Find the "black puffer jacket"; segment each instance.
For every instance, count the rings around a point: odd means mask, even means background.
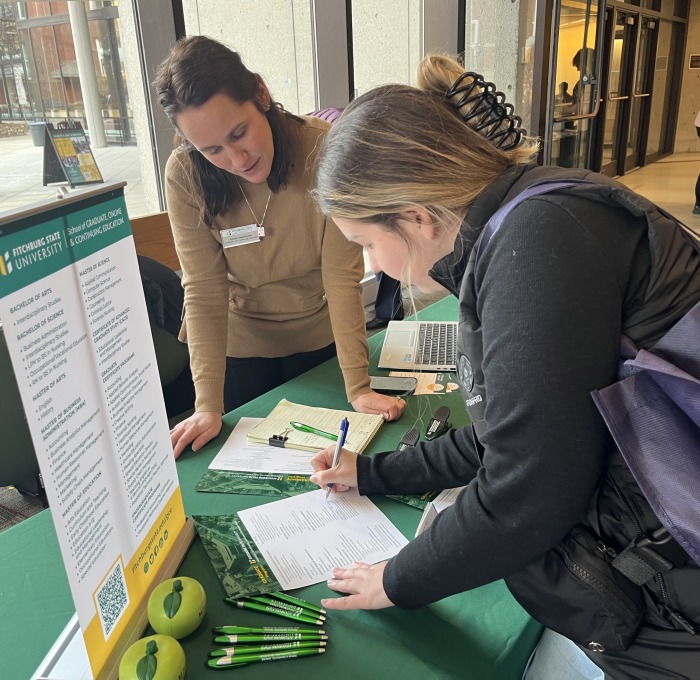
[[[503,577],[514,594],[537,619],[592,649],[606,649],[602,657],[623,655],[642,625],[675,631],[671,609],[690,623],[700,624],[700,569],[689,562],[641,590],[610,568],[606,554],[623,550],[643,530],[660,527],[618,453],[589,395],[616,380],[621,335],[628,335],[639,347],[649,348],[700,299],[700,257],[673,226],[656,212],[649,227],[644,211],[650,205],[607,178],[589,172],[532,167],[512,167],[478,197],[470,209],[453,253],[435,265],[432,276],[460,298],[460,354],[468,358],[474,383],[464,396],[474,427],[451,432],[441,440],[359,461],[358,474],[361,493],[417,492],[467,484],[454,506],[440,515],[430,530],[405,547],[388,565],[383,580],[388,597],[399,606],[416,607]],[[537,181],[583,177],[599,182],[599,190],[571,190],[532,198],[513,209],[474,269],[474,250],[486,222],[500,206]],[[599,588],[592,589],[574,576],[587,570],[596,575]],[[694,655],[700,661],[700,640],[683,632]],[[684,677],[652,673],[638,677]]]

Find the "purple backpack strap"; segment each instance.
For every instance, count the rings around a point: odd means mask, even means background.
[[[593,181],[582,179],[569,179],[567,180],[547,180],[531,185],[507,203],[503,205],[494,213],[485,226],[478,244],[475,262],[475,266],[492,238],[499,230],[508,214],[522,202],[532,197],[581,185],[596,185]],[[690,228],[678,219],[659,206],[655,206],[659,213],[680,226],[685,236],[697,251],[700,252],[700,245],[696,239],[692,237]]]
[[[583,184],[595,184],[587,180],[572,179],[564,181],[554,181],[556,180],[545,181],[531,185],[507,203],[501,206],[492,216],[487,223],[484,228],[478,245],[475,262],[475,267],[478,262],[483,252],[489,244],[491,239],[499,230],[503,222],[509,213],[522,202],[532,197],[564,189]]]
[[[333,107],[326,108],[314,111],[307,114],[309,116],[316,117],[326,121],[332,124],[338,119],[345,108]]]

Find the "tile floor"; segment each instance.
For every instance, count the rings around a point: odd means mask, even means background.
[[[694,188],[700,172],[700,153],[683,153],[670,156],[648,166],[634,170],[620,179],[626,186],[648,198],[675,216],[700,235],[700,215],[693,215],[692,211],[695,204]]]

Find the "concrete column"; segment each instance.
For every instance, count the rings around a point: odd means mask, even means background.
[[[423,35],[423,56],[433,53],[442,53],[454,56],[458,55],[458,2],[454,0],[433,0],[422,3],[423,23],[422,31]]]
[[[469,0],[466,4],[465,18],[466,22],[465,33],[465,66],[468,71],[475,71],[483,75],[487,81],[491,81],[505,94],[508,101],[515,104],[517,85],[517,75],[519,59],[518,49],[520,24],[519,20],[520,0],[497,2],[490,0]]]
[[[89,32],[86,8],[83,2],[68,2],[69,15],[76,55],[77,64],[91,146],[95,148],[101,148],[106,146],[106,139],[94,64],[92,57],[92,50]]]

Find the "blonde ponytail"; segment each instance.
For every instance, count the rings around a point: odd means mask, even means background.
[[[451,57],[432,55],[420,62],[417,88],[395,85],[376,88],[351,103],[329,132],[318,161],[316,189],[313,193],[323,213],[336,217],[382,223],[392,229],[396,214],[415,206],[425,207],[439,221],[454,223],[455,216],[462,219],[470,202],[511,165],[531,162],[538,148],[531,142],[523,143],[519,136],[515,148],[501,149],[486,137],[479,117],[472,117],[474,104],[470,101],[458,108],[446,96],[463,72],[462,67]]]
[[[427,55],[418,66],[417,83],[419,88],[435,96],[441,96],[454,107],[465,123],[507,152],[514,164],[530,163],[534,159],[539,149],[538,141],[526,137],[525,131],[520,128],[522,122],[521,118],[513,114],[513,106],[505,101],[505,95],[497,91],[495,85],[486,81],[481,75],[471,72],[465,73],[461,64],[449,55]]]
[[[464,67],[456,60],[450,56],[434,54],[426,56],[420,63],[418,67],[417,78],[417,87],[422,90],[438,97],[444,97],[446,93],[464,71]]]

